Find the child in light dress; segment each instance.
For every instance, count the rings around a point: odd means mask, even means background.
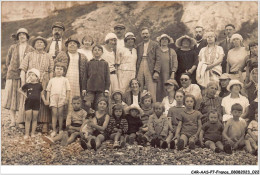
[[[52,137],[56,136],[57,133],[56,126],[58,120],[59,128],[59,133],[63,131],[64,111],[65,106],[69,103],[70,95],[70,86],[69,82],[67,78],[63,76],[66,68],[65,67],[62,63],[56,63],[55,67],[54,68],[55,74],[56,76],[50,80],[46,89],[47,93],[47,105],[49,105],[52,111],[52,126],[53,130],[51,134],[51,138]]]

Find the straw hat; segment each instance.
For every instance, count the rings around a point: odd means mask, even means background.
[[[191,36],[185,35],[183,36],[182,36],[176,40],[176,47],[181,48],[183,39],[188,39],[190,42],[190,48],[193,48],[196,43],[196,40],[195,39],[190,37]]]
[[[35,38],[34,38],[32,42],[32,46],[34,47],[37,40],[42,40],[44,43],[46,48],[47,44],[47,40],[44,38],[40,36],[39,36]]]
[[[139,114],[143,115],[143,111],[138,105],[132,104],[125,109],[126,114],[129,114],[130,110],[134,109],[138,110]]]
[[[227,88],[227,89],[230,93],[231,89],[230,91],[231,86],[236,85],[240,85],[242,90],[243,84],[238,80],[231,80],[228,85]]]
[[[160,35],[162,36],[157,37],[156,41],[157,40],[160,44],[161,39],[163,38],[167,38],[169,42],[169,44],[172,43],[174,43],[173,37],[172,39],[169,35],[165,34]]]

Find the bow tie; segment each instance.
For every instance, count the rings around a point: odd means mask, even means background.
[[[51,41],[61,41],[61,39],[54,39]]]

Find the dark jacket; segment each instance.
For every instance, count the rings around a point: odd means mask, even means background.
[[[200,51],[203,47],[206,47],[208,43],[207,44],[207,40],[203,39],[202,40],[198,46],[197,47],[197,43],[194,47],[194,49],[197,54],[198,56]]]
[[[83,90],[92,91],[97,91],[104,92],[105,90],[109,90],[110,84],[110,72],[108,64],[104,59],[96,60],[97,59],[93,59],[88,62],[87,62],[85,70],[86,70],[85,75],[83,81]]]

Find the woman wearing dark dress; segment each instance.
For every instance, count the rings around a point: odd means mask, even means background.
[[[186,35],[183,36],[176,40],[176,45],[178,48],[176,51],[177,55],[178,65],[178,69],[176,73],[176,79],[179,85],[180,85],[180,77],[182,73],[190,73],[191,75],[192,84],[196,84],[196,70],[198,62],[198,57],[194,49],[193,50],[195,43],[196,45],[196,40]]]

